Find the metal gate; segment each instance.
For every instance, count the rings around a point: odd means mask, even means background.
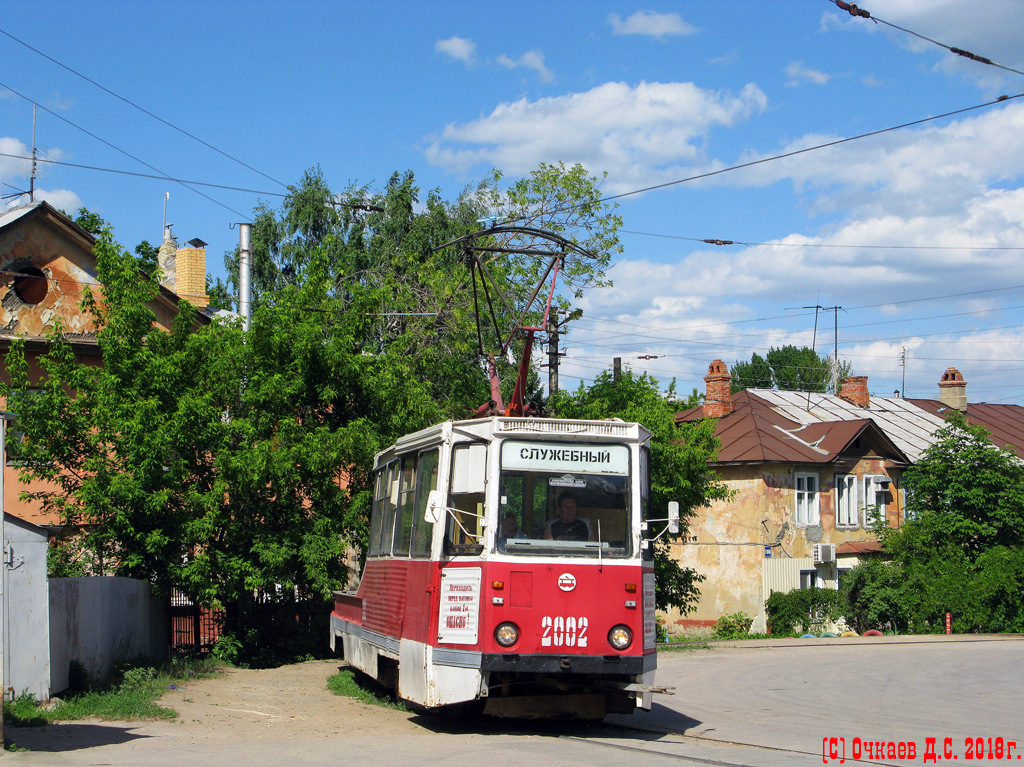
[[[174,587],[171,592],[168,621],[170,632],[169,644],[172,657],[205,655],[209,653],[222,631],[224,614],[222,610],[213,610],[197,605],[187,594]]]

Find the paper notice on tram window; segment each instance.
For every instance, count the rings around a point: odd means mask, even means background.
[[[482,569],[478,567],[446,567],[441,574],[438,639],[439,643],[475,645],[478,640],[478,622],[481,588]]]
[[[551,478],[547,481],[549,486],[557,487],[578,488],[585,488],[587,484],[586,480],[565,475],[566,476]]]

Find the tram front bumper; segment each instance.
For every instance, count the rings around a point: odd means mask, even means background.
[[[580,674],[610,676],[637,676],[649,671],[653,671],[656,666],[656,655],[653,653],[641,656],[603,655],[599,656],[581,655],[484,653],[481,659],[481,670],[495,672],[513,672],[550,675],[569,674]]]

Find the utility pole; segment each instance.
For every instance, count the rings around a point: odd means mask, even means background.
[[[619,382],[621,375],[621,357],[615,357],[613,361],[613,382]]]
[[[30,188],[29,192],[30,198],[30,203],[34,202],[34,186],[36,177],[37,167],[36,128],[36,121],[37,107],[33,102],[33,116],[32,139],[32,163],[30,181]]]
[[[548,363],[541,366],[548,368],[549,375],[548,390],[548,397],[552,396],[559,388],[558,374],[559,360],[565,353],[559,351],[559,336],[561,332],[560,328],[568,321],[568,317],[559,322],[557,309],[550,314],[547,327],[548,335]]]

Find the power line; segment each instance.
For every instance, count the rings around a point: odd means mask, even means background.
[[[181,181],[177,181],[165,172],[135,156],[51,110],[43,106],[16,90],[0,82],[0,87],[5,88],[20,97],[44,110],[52,116],[73,127],[98,141],[161,175],[162,179],[178,183],[191,191],[249,222],[249,216],[233,209],[219,201]]]
[[[888,26],[943,48],[952,53],[971,60],[1018,74],[1024,75],[1024,72],[1011,67],[1000,64],[989,59],[959,48],[948,45],[918,33],[882,19],[859,7],[855,4],[848,3],[843,0],[827,0],[839,8],[848,12],[851,16],[863,18]]]
[[[244,167],[287,189],[287,185],[239,159],[225,152],[183,129],[175,125],[126,98],[107,88],[94,80],[37,49],[6,31],[0,28],[0,33],[75,75],[88,82],[112,96],[131,106],[156,120]]]
[[[675,180],[601,198],[598,202],[603,203],[630,196],[716,176],[730,172],[755,166],[859,140],[974,111],[1007,101],[1024,97],[1024,92],[1010,96],[1000,96],[992,101],[912,121],[898,125],[832,141],[793,151]],[[547,212],[548,215],[574,210],[576,205],[566,205]],[[510,220],[519,220],[525,217],[520,216]]]
[[[143,173],[67,162],[41,158],[36,158],[37,162],[46,163],[68,167],[83,169],[129,176],[170,181],[185,185],[201,186],[245,193],[278,197],[289,197],[287,193],[270,192],[226,185],[190,180],[180,179],[164,175],[147,174]],[[0,157],[4,157],[31,161],[32,157],[5,153],[0,153]]]
[[[791,247],[813,249],[867,249],[890,250],[984,250],[1017,251],[1024,250],[1024,246],[981,246],[973,245],[953,246],[931,245],[885,245],[873,244],[869,245],[813,243],[773,242],[749,242],[745,241],[711,238],[699,238],[619,229],[618,233],[695,242],[721,246],[728,245],[737,245],[749,247]]]

